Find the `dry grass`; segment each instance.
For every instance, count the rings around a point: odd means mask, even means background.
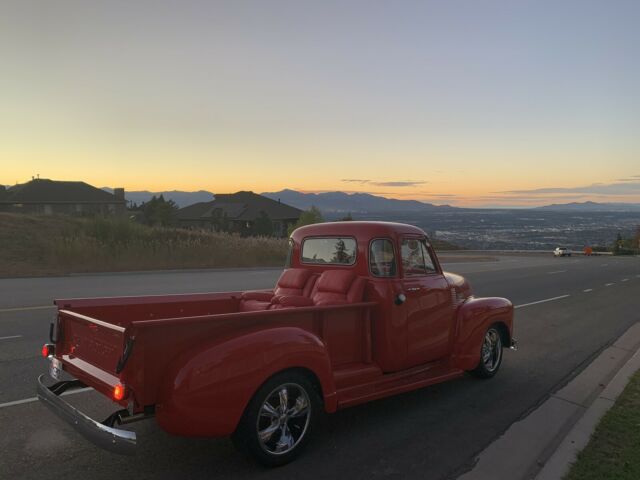
[[[62,216],[34,216],[0,213],[0,276],[22,276],[60,274],[83,272],[147,270],[160,269],[269,266],[283,266],[287,248],[287,240],[270,238],[241,238],[235,235],[192,231],[168,228],[153,228],[134,223],[126,219],[108,218],[78,218]]]

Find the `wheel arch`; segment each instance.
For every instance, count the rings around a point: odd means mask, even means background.
[[[512,337],[511,332],[507,325],[506,321],[498,319],[493,323],[497,328],[500,335],[503,347],[509,347],[511,344],[511,339]]]
[[[333,412],[337,407],[335,387],[330,361],[326,347],[319,337],[308,331],[297,327],[275,327],[277,328],[249,332],[219,342],[206,342],[193,351],[183,355],[173,363],[177,365],[165,375],[158,397],[160,402],[156,409],[156,417],[159,424],[164,430],[172,434],[192,436],[226,436],[233,433],[248,404],[260,387],[275,375],[288,371],[296,371],[305,375],[317,389],[326,411]]]
[[[460,308],[457,315],[456,336],[453,350],[452,361],[454,366],[466,371],[474,369],[480,361],[480,348],[484,334],[493,324],[497,325],[504,345],[508,347],[511,343],[513,324],[513,306],[509,300],[496,297],[474,298],[466,301]]]

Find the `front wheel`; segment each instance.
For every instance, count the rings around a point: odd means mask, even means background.
[[[297,372],[284,372],[273,377],[260,388],[249,403],[232,439],[237,448],[265,466],[273,467],[283,465],[291,461],[299,455],[310,439],[312,429],[321,407],[321,401],[317,392],[307,377]]]
[[[494,325],[489,328],[485,334],[481,347],[480,356],[480,361],[477,367],[469,373],[480,378],[491,378],[497,373],[502,361],[502,353],[503,348],[501,336],[498,328]]]

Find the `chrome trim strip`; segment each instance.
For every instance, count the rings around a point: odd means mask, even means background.
[[[99,320],[90,317],[74,312],[67,310],[62,309],[58,312],[82,320],[92,323],[96,325],[123,333],[125,332],[125,328],[117,325],[112,324]]]

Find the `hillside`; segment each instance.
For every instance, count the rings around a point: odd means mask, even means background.
[[[181,191],[177,190],[152,192],[152,191],[142,190],[144,191],[125,191],[125,197],[128,202],[132,202],[139,205],[150,200],[154,196],[163,196],[165,200],[173,200],[180,208],[201,202],[205,202],[213,200],[214,194],[211,192],[203,190],[195,191]],[[102,190],[112,193],[114,189],[107,187],[103,187]]]
[[[243,238],[227,234],[200,232],[167,228],[153,228],[131,222],[127,219],[82,218],[63,216],[34,216],[0,213],[0,277],[46,275],[87,272],[198,268],[270,266],[283,266],[288,245],[286,239],[264,238]]]
[[[262,195],[295,207],[306,210],[313,206],[317,207],[324,213],[349,213],[353,214],[375,212],[381,213],[404,212],[421,212],[429,210],[446,210],[455,208],[448,206],[439,206],[414,200],[399,200],[363,193],[355,193],[349,194],[344,192],[304,193],[289,189],[285,189],[277,192],[263,192]]]
[[[171,228],[154,228],[131,222],[127,219],[83,218],[64,216],[36,216],[0,213],[0,277],[51,275],[90,272],[125,271],[198,268],[237,267],[279,267],[284,265],[287,249],[287,240],[278,238],[243,238],[231,234],[202,232]],[[436,239],[433,246],[438,250],[458,250],[457,246]]]

